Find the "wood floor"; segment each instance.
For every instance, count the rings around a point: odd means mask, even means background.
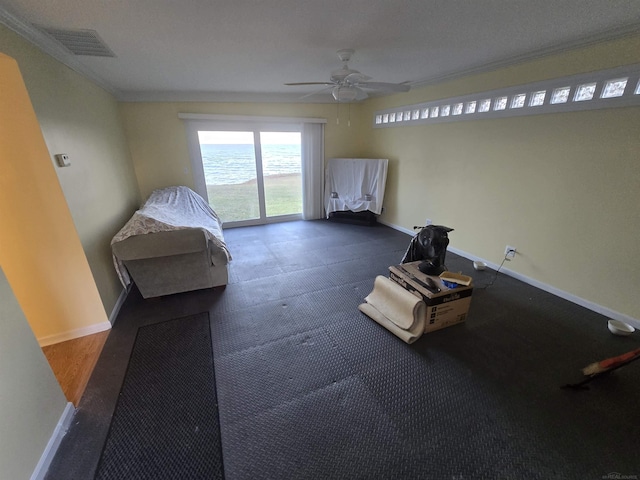
[[[42,349],[68,401],[77,407],[106,340],[109,334],[110,330],[44,347]]]

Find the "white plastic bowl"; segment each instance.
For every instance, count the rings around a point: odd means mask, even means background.
[[[611,319],[608,322],[608,328],[610,332],[616,335],[620,335],[625,336],[629,335],[635,331],[635,328],[628,324],[621,321]]]

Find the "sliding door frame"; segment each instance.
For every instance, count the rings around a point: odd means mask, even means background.
[[[305,150],[304,139],[304,124],[308,123],[319,124],[326,124],[326,119],[322,118],[298,117],[278,117],[227,115],[179,113],[178,117],[185,121],[186,133],[195,191],[199,194],[208,202],[208,197],[198,133],[200,131],[252,131],[254,135],[254,148],[256,157],[257,181],[260,199],[260,219],[232,222],[224,222],[224,228],[232,227],[264,224],[303,219],[303,213],[298,214],[267,217],[264,201],[264,179],[262,173],[262,154],[259,139],[260,132],[299,132],[301,136],[301,150]],[[301,152],[301,159],[302,177],[305,177],[305,167],[304,163],[305,153]],[[324,182],[321,174],[316,181],[321,182],[316,187],[322,191]],[[323,133],[319,138],[323,144]],[[303,212],[305,207],[303,198]],[[320,158],[321,163],[325,160]]]

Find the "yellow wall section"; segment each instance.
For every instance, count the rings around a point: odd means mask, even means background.
[[[390,163],[383,221],[406,228],[422,224],[428,218],[456,229],[450,234],[451,246],[497,264],[501,262],[506,244],[518,247],[518,256],[504,266],[519,274],[627,316],[640,320],[640,303],[637,291],[640,280],[639,258],[640,206],[640,108],[634,107],[437,124],[376,129],[370,127],[375,110],[471,93],[640,62],[640,40],[638,36],[570,52],[436,86],[418,89],[407,94],[373,100],[364,106],[363,114],[369,125],[362,134],[370,141],[368,154],[390,158]]]
[[[0,54],[0,129],[0,157],[3,161],[0,179],[0,263],[37,338],[42,338],[94,324],[108,323],[100,298],[59,183],[28,95],[15,60]]]
[[[111,94],[40,50],[4,26],[0,24],[0,51],[17,61],[46,144],[50,153],[50,162],[54,153],[68,153],[72,164],[67,168],[54,167],[106,312],[111,314],[123,290],[113,265],[110,241],[139,205],[139,192],[116,100]]]

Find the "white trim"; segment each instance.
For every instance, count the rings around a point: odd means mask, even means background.
[[[48,469],[58,449],[63,438],[67,431],[75,413],[75,409],[72,403],[68,402],[39,460],[29,480],[39,480],[44,479]]]
[[[114,324],[120,310],[126,299],[132,284],[129,284],[129,288],[123,288],[109,316],[109,322],[112,326]]]
[[[509,269],[501,268],[500,272],[535,287],[602,315],[614,319],[619,320],[632,325],[636,328],[640,330],[640,320],[595,303],[559,289]],[[498,269],[499,265],[454,247],[449,246],[447,250],[472,261],[481,261],[494,270]],[[410,230],[384,221],[378,220],[378,222],[390,227],[394,229],[413,236],[416,233]]]
[[[263,116],[232,115],[214,114],[179,113],[178,113],[178,118],[185,120],[217,121],[230,122],[255,122],[259,123],[264,122],[293,123],[327,123],[327,119],[311,117],[285,117]]]
[[[90,80],[108,92],[118,97],[119,91],[110,84],[76,59],[74,55],[60,44],[33,25],[23,21],[0,6],[0,24],[4,25],[34,45],[42,51],[68,67],[72,70]]]
[[[488,72],[531,61],[547,56],[554,55],[573,50],[587,47],[636,35],[638,31],[638,23],[634,22],[620,27],[616,27],[606,31],[576,40],[526,53],[519,55],[513,56],[500,60],[494,62],[484,63],[468,68],[428,78],[411,83],[413,89],[423,86],[439,84],[472,75]]]
[[[240,221],[224,222],[223,227],[224,229],[241,227],[262,225],[274,223],[281,223],[285,222],[302,220],[302,214],[287,214],[289,215],[273,216],[266,217],[263,219],[255,219]]]
[[[82,337],[88,335],[105,331],[111,329],[112,324],[108,321],[104,321],[99,323],[80,328],[43,337],[37,339],[41,347],[42,347]]]

